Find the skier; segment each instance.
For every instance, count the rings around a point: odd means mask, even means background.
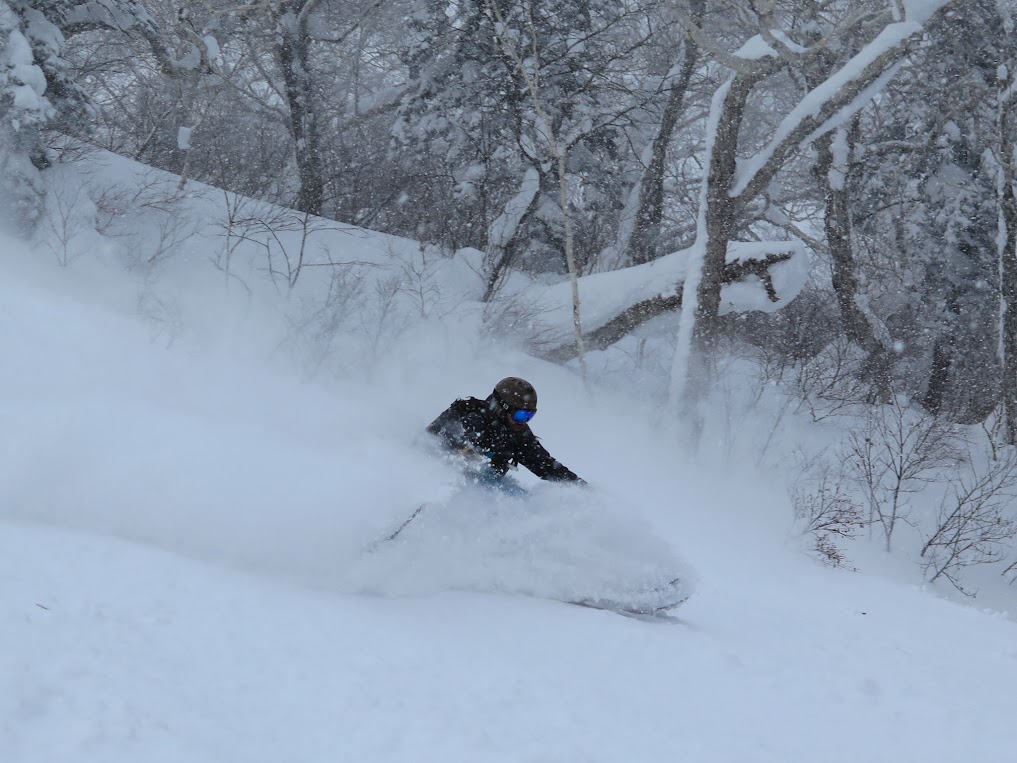
[[[426,430],[436,436],[445,449],[482,463],[487,467],[486,472],[493,480],[500,480],[511,467],[521,464],[542,479],[586,484],[584,480],[553,458],[530,429],[528,423],[535,415],[537,408],[537,393],[530,383],[518,377],[508,377],[499,381],[491,394],[484,400],[472,397],[455,400]]]

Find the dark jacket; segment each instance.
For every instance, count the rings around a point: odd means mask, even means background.
[[[553,458],[542,445],[527,425],[522,425],[519,431],[513,431],[501,410],[496,409],[492,400],[481,400],[473,397],[457,400],[433,422],[427,427],[427,431],[438,437],[444,447],[452,451],[467,449],[488,458],[491,468],[502,477],[510,467],[521,464],[543,479],[562,481],[582,481],[577,475]]]

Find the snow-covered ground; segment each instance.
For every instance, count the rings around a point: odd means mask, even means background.
[[[225,292],[200,270],[209,257],[195,247],[151,277],[130,276],[83,253],[63,268],[5,238],[0,241],[0,681],[0,760],[18,763],[156,761],[694,761],[698,763],[850,761],[1012,761],[1017,747],[1017,625],[1005,616],[947,601],[889,577],[828,570],[803,555],[790,535],[791,511],[783,487],[738,459],[691,461],[637,391],[584,386],[571,373],[485,339],[462,296],[469,287],[462,271],[449,271],[444,298],[415,294],[420,319],[378,332],[364,325],[328,336],[329,364],[310,369],[306,358],[323,345],[293,346],[293,315],[272,311],[257,289]],[[527,502],[456,491],[457,474],[427,451],[419,432],[455,396],[482,395],[509,373],[532,379],[542,400],[533,428],[553,454],[592,483],[588,490],[522,481],[533,492]],[[614,588],[673,565],[695,569],[699,588],[673,621],[646,622],[556,601]],[[440,508],[384,553],[364,558],[362,549],[426,500]],[[340,260],[413,254],[410,243],[346,234]]]
[[[3,524],[0,584],[4,605],[0,743],[7,761],[338,761],[846,761],[1011,761],[1017,734],[1013,721],[1017,650],[1012,623],[864,577],[827,574],[787,560],[771,560],[765,572],[738,559],[739,546],[733,543],[728,563],[714,565],[702,593],[686,607],[681,624],[648,623],[547,601],[482,594],[450,593],[411,598],[370,598],[311,591],[102,536]]]

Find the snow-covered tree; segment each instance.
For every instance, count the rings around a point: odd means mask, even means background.
[[[912,45],[922,37],[923,25],[950,0],[929,0],[886,7],[884,3],[831,3],[820,6],[793,2],[749,4],[758,22],[758,33],[734,53],[728,53],[690,19],[686,24],[690,35],[734,72],[715,93],[708,128],[707,168],[703,183],[698,242],[703,257],[684,284],[683,317],[673,377],[675,398],[681,400],[692,422],[698,421],[697,406],[711,384],[710,366],[717,351],[721,298],[729,243],[745,227],[747,207],[765,193],[783,167],[805,147],[842,124],[884,86]],[[743,139],[753,136],[744,127],[750,102],[763,88],[788,76],[808,83],[780,114],[765,138],[757,135],[752,143]],[[833,48],[847,52],[829,71],[809,84],[805,74]]]
[[[2,220],[21,233],[30,233],[41,215],[44,193],[38,171],[48,165],[42,130],[58,123],[68,126],[79,122],[88,113],[88,100],[83,91],[71,78],[66,62],[61,55],[65,39],[52,18],[60,19],[68,10],[66,3],[30,3],[19,0],[1,0],[0,5],[0,200],[8,209]]]
[[[994,197],[998,175],[992,151],[997,139],[996,80],[1004,38],[994,0],[975,0],[962,8],[947,9],[927,27],[926,44],[914,51],[884,95],[867,108],[851,138],[844,143],[849,182],[845,184],[853,229],[854,263],[837,287],[843,300],[866,315],[864,319],[880,337],[878,346],[893,357],[895,384],[936,414],[968,422],[984,420],[998,401],[997,323],[1000,286],[996,244],[998,207]]]
[[[390,26],[395,15],[384,17],[393,0],[360,0],[351,3],[332,0],[281,0],[255,6],[227,9],[237,25],[239,44],[230,49],[231,68],[228,85],[233,97],[240,96],[246,110],[255,109],[257,121],[281,124],[289,134],[291,162],[281,169],[286,176],[280,184],[293,192],[279,199],[310,215],[338,215],[361,222],[358,204],[350,204],[347,186],[354,173],[348,149],[358,136],[377,153],[379,140],[363,130],[375,114],[393,109],[394,95],[383,93],[389,84],[382,75],[372,76],[396,57],[383,52],[379,43],[386,19]],[[365,84],[376,91],[365,94]]]
[[[645,13],[639,4],[584,0],[549,0],[515,3],[475,0],[451,4],[420,0],[411,18],[413,40],[405,55],[414,89],[403,103],[395,137],[408,159],[436,167],[437,179],[468,213],[462,215],[462,225],[473,225],[471,243],[488,251],[488,295],[494,292],[508,267],[521,264],[537,270],[560,270],[565,263],[568,211],[575,226],[576,251],[588,257],[612,234],[602,221],[615,218],[620,207],[619,188],[612,175],[623,149],[618,128],[633,107],[628,56],[646,42],[646,32],[639,24]],[[563,181],[568,190],[563,205],[561,192]],[[559,171],[559,159],[564,160],[564,173]]]
[[[140,39],[167,76],[209,67],[209,40],[200,36],[186,23],[186,13],[180,12],[181,23],[171,27],[161,26],[138,0],[44,0],[40,2],[5,0],[0,4],[0,144],[4,153],[0,168],[15,226],[24,232],[32,229],[40,212],[43,192],[38,173],[49,161],[44,148],[44,132],[49,129],[80,135],[86,131],[88,121],[94,114],[93,104],[82,82],[82,73],[73,68],[64,54],[69,37],[101,30]]]

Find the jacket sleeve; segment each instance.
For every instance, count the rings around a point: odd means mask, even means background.
[[[543,447],[535,435],[530,432],[526,436],[525,445],[519,451],[519,463],[541,478],[547,480],[586,483],[581,478],[551,456],[549,452]]]
[[[470,434],[467,430],[466,419],[469,413],[465,400],[457,400],[441,414],[426,428],[428,432],[437,437],[443,446],[451,450],[459,450],[472,445]]]

